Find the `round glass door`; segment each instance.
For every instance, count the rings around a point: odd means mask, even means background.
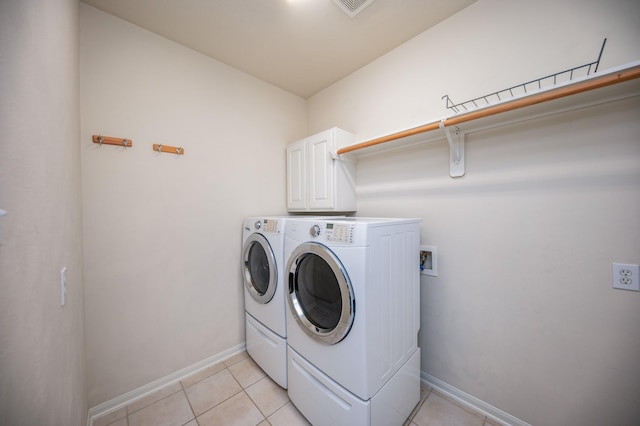
[[[289,273],[289,289],[288,302],[296,320],[305,332],[311,337],[327,344],[336,344],[347,336],[354,319],[355,311],[355,302],[352,287],[346,271],[340,261],[326,246],[316,243],[306,243],[301,245],[292,253],[287,266]]]
[[[243,249],[243,274],[245,286],[253,299],[262,304],[268,303],[272,298],[275,292],[277,283],[277,273],[274,255],[270,245],[265,237],[257,233],[253,233],[245,242]]]

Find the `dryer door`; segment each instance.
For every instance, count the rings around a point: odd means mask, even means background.
[[[276,263],[273,251],[267,239],[262,235],[258,233],[253,233],[247,239],[244,244],[243,251],[243,274],[245,286],[253,299],[260,303],[265,304],[271,300],[275,292],[277,284],[277,276]]]
[[[297,322],[310,337],[327,344],[334,344],[340,342],[348,334],[353,322],[355,314],[355,301],[352,286],[347,273],[341,262],[329,248],[321,244],[312,242],[302,244],[295,249],[289,259],[287,266],[289,273],[289,285],[288,300],[289,306]]]

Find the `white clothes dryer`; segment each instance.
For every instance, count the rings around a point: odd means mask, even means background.
[[[285,232],[284,254],[287,261],[287,300],[288,388],[289,398],[313,425],[402,425],[420,399],[420,350],[417,344],[417,335],[420,324],[419,269],[419,219],[355,218],[311,220],[289,220]]]
[[[283,252],[286,217],[247,217],[243,223],[242,272],[244,284],[246,347],[248,353],[265,372],[281,387],[287,388],[287,368],[285,303],[284,264]]]

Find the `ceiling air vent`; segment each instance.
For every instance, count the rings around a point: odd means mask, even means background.
[[[360,12],[367,6],[375,0],[334,0],[335,3],[346,13],[352,18]]]

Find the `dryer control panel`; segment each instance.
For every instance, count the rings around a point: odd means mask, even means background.
[[[273,219],[261,219],[257,220],[253,223],[253,227],[256,232],[261,231],[265,233],[281,233],[281,226],[279,226],[280,221]],[[245,225],[245,231],[251,231],[251,229]]]
[[[265,218],[264,223],[262,228],[264,232],[271,233],[277,233],[278,231],[278,221],[276,220],[272,220],[266,219]]]

